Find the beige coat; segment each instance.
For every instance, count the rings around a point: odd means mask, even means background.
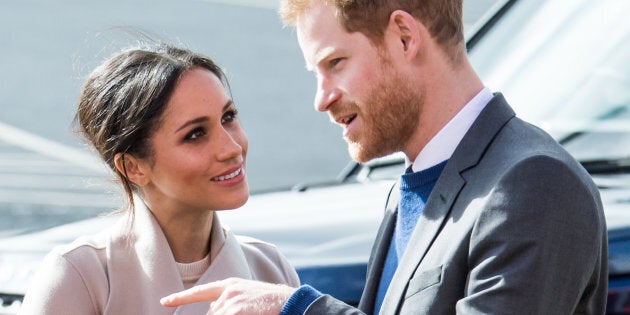
[[[163,307],[159,302],[160,298],[184,289],[175,261],[164,234],[150,211],[139,201],[134,223],[130,229],[126,219],[122,219],[113,228],[96,235],[79,238],[71,244],[55,248],[45,259],[25,297],[20,314],[82,314],[206,314],[209,308],[209,302],[197,303],[174,308]],[[299,280],[295,271],[273,245],[250,238],[235,236],[228,228],[222,227],[215,213],[211,236],[211,265],[197,283],[206,283],[230,277],[237,277],[298,286]]]

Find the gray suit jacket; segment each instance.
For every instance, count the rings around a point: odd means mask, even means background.
[[[384,299],[380,314],[604,314],[607,295],[607,231],[599,194],[589,175],[555,140],[539,129],[517,118],[502,96],[498,93],[485,108],[465,136],[446,165],[424,209]],[[366,286],[358,309],[352,308],[329,296],[323,296],[309,306],[307,314],[344,314],[373,313],[375,296],[395,223],[398,187],[394,187],[369,261]]]

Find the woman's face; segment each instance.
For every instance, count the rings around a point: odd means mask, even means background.
[[[150,139],[152,147],[152,156],[140,162],[147,173],[148,184],[143,186],[146,200],[152,208],[216,210],[231,209],[239,207],[245,203],[249,195],[245,175],[245,161],[248,142],[237,117],[236,109],[220,81],[212,72],[203,68],[194,68],[183,75],[178,82],[163,114],[159,127]]]

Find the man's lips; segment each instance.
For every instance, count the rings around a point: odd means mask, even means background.
[[[345,116],[335,119],[335,122],[340,125],[347,127],[357,116],[356,114],[353,114]]]

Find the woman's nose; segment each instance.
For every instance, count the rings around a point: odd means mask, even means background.
[[[239,138],[235,135],[231,134],[228,130],[224,130],[222,138],[220,142],[221,147],[218,152],[217,158],[221,161],[225,161],[239,157],[244,154],[244,145],[240,143]]]

